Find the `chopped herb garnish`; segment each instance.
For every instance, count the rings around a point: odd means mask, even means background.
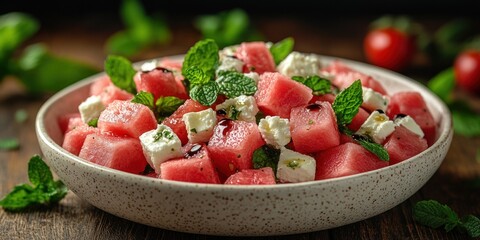
[[[60,201],[66,195],[68,190],[61,180],[55,181],[49,167],[45,163],[40,156],[34,155],[30,160],[28,164],[28,174],[31,185],[27,184],[16,185],[13,190],[0,201],[0,205],[6,210],[15,212],[43,206],[49,206]]]
[[[287,167],[294,169],[298,168],[304,160],[300,159],[290,159],[292,160],[288,160]]]
[[[190,132],[197,133],[197,132],[196,128],[192,128],[191,130],[190,128]]]
[[[283,60],[292,52],[294,45],[294,39],[290,37],[288,37],[274,44],[270,47],[270,51],[274,60],[275,64],[277,65]]]
[[[280,150],[268,145],[263,145],[263,146],[255,150],[253,154],[253,166],[256,170],[257,169],[265,167],[271,167],[273,170],[276,175],[276,173],[277,167],[280,155]]]
[[[96,127],[97,127],[98,122],[98,118],[95,118],[91,120],[87,123],[89,125],[87,126]]]

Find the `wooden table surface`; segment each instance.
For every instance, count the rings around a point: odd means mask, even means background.
[[[444,162],[434,176],[416,193],[406,201],[384,213],[366,220],[333,229],[310,233],[286,236],[264,237],[258,239],[465,239],[466,235],[455,231],[447,233],[442,229],[430,229],[414,222],[411,214],[413,205],[420,200],[434,199],[450,206],[461,216],[472,214],[480,217],[480,188],[468,183],[480,177],[480,162],[476,156],[480,148],[480,138],[467,138],[455,135],[450,149]],[[97,209],[70,191],[66,198],[51,209],[24,213],[9,213],[0,209],[0,239],[226,239],[221,237],[188,234],[154,228],[128,221]],[[307,19],[275,16],[273,17],[256,17],[255,24],[268,40],[277,41],[287,36],[293,36],[296,41],[295,50],[342,57],[360,61],[365,61],[362,51],[362,39],[367,29],[367,25],[374,17],[339,18],[333,25],[331,21],[314,21]],[[31,156],[40,152],[35,133],[34,124],[36,113],[48,96],[33,98],[23,95],[21,89],[10,79],[0,84],[0,138],[15,137],[20,139],[20,149],[12,151],[0,151],[0,197],[4,196],[17,184],[27,182],[27,163]],[[106,55],[103,49],[103,44],[108,36],[120,27],[118,23],[95,21],[98,15],[91,18],[81,18],[64,25],[59,24],[43,29],[30,42],[45,42],[55,54],[90,62],[100,68]],[[170,46],[162,46],[145,52],[133,60],[184,53],[201,36],[192,27],[191,21],[188,19],[171,25],[174,38]],[[420,66],[402,73],[416,79],[429,79],[435,71],[422,65],[422,59],[416,59]],[[422,18],[420,22],[433,29],[445,22],[449,18]],[[16,111],[22,109],[28,112],[28,120],[23,123],[15,122],[14,115]]]

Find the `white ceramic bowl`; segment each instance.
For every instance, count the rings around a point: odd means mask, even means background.
[[[388,210],[406,200],[423,186],[440,166],[449,148],[453,134],[450,112],[442,101],[422,85],[404,76],[366,64],[339,59],[353,68],[371,75],[380,80],[389,93],[407,90],[418,91],[423,95],[438,125],[438,138],[436,143],[420,154],[401,163],[374,171],[335,179],[292,184],[282,184],[271,186],[234,186],[188,183],[156,179],[127,173],[93,164],[69,153],[61,147],[62,137],[57,121],[58,117],[66,113],[75,112],[78,105],[87,97],[90,84],[98,75],[86,79],[61,91],[48,100],[39,111],[36,121],[36,130],[41,149],[49,165],[73,192],[96,207],[115,215],[136,222],[165,229],[184,232],[214,235],[249,236],[266,235],[281,235],[316,231],[340,226],[372,217]],[[325,64],[335,58],[321,56]]]

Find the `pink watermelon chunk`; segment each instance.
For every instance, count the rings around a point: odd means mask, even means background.
[[[256,124],[256,123],[223,119],[214,127],[214,133],[208,144],[208,148],[214,164],[221,173],[228,177],[239,170],[246,169],[250,169],[253,167],[252,158],[253,152],[258,148],[265,144],[263,140]]]
[[[258,84],[258,89],[254,96],[260,110],[267,115],[277,115],[283,118],[289,118],[291,109],[298,106],[303,106],[307,104],[312,97],[312,90],[306,86],[298,82],[293,80],[288,77],[277,72],[273,73],[265,73],[260,76],[260,80]]]
[[[258,169],[245,169],[232,175],[226,180],[224,184],[237,185],[263,185],[276,184],[275,177],[273,170],[269,167],[265,167]]]
[[[395,131],[385,140],[384,146],[389,154],[390,158],[389,164],[392,165],[400,162],[414,156],[427,149],[428,145],[426,140],[420,137],[403,126],[395,127]]]
[[[107,167],[131,173],[138,174],[142,172],[148,164],[143,153],[141,144],[138,138],[121,137],[104,134],[94,133],[86,136],[83,146],[80,151],[79,157],[91,162]]]
[[[103,104],[106,106],[116,100],[127,101],[131,100],[133,97],[133,95],[115,86],[116,85],[111,84],[111,85],[106,86],[103,90],[99,95]]]
[[[271,54],[268,48],[264,42],[244,42],[238,47],[235,54],[237,58],[241,60],[245,63],[243,71],[246,72],[256,72],[260,74],[267,72],[275,72],[275,63]]]
[[[75,128],[70,131],[68,131],[65,135],[62,146],[63,148],[73,154],[78,156],[83,145],[86,137],[90,134],[94,133],[98,133],[100,132],[98,128],[91,127],[87,125],[83,125]]]
[[[152,93],[154,96],[154,100],[166,96],[185,97],[185,90],[183,86],[179,86],[172,72],[168,70],[160,68],[158,68],[148,72],[139,72],[134,76],[134,80],[138,92],[143,91]]]
[[[211,183],[216,184],[220,183],[218,175],[211,160],[207,158],[193,158],[189,159],[185,159],[173,160],[165,162],[160,165],[160,178],[170,180],[198,183]]]
[[[347,125],[348,128],[353,131],[357,131],[370,115],[367,111],[362,108],[359,108],[359,111],[354,117],[349,125]]]
[[[314,103],[318,101],[326,101],[332,104],[333,104],[334,101],[336,97],[334,94],[328,93],[329,94],[317,95],[313,95],[312,99],[308,102],[310,103]]]
[[[183,115],[190,112],[196,112],[201,111],[207,109],[207,107],[202,105],[199,103],[191,99],[188,99],[170,116],[163,121],[162,123],[172,129],[182,142],[182,145],[188,143],[188,136],[185,123],[182,119]]]
[[[400,92],[391,96],[390,102],[387,108],[387,115],[392,119],[398,114],[403,114],[408,115],[413,118],[420,127],[424,133],[426,139],[429,146],[435,142],[436,136],[436,125],[435,121],[424,100],[421,94],[417,92]]]
[[[105,75],[98,78],[91,84],[90,89],[90,94],[91,96],[95,95],[99,95],[103,92],[105,88],[113,84],[110,79],[108,75]]]
[[[116,100],[109,104],[101,114],[98,120],[98,128],[103,132],[110,132],[118,136],[129,136],[137,139],[143,133],[157,128],[157,123],[156,119],[152,111],[144,105],[127,101],[122,101]]]
[[[83,123],[83,121],[81,121],[80,113],[76,112],[78,113],[69,113],[59,116],[57,121],[60,129],[63,134],[64,132],[64,134],[72,129],[71,127],[70,129],[70,121],[72,121],[72,128],[73,126],[73,122],[77,123],[77,119],[80,119],[80,122]],[[75,125],[77,125],[76,123]]]
[[[336,118],[330,103],[326,102],[318,102],[316,103],[293,108],[291,112],[290,124],[291,136],[296,151],[303,153],[311,153],[327,149],[336,146],[340,144],[340,136],[336,121]]]
[[[315,157],[316,161],[316,174],[315,179],[318,180],[346,176],[369,171],[388,166],[388,162],[378,159],[375,155],[356,143],[346,143],[317,153]]]

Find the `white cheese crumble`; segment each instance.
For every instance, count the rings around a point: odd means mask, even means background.
[[[216,105],[216,111],[221,110],[225,111],[227,117],[233,119],[250,122],[256,122],[256,115],[259,111],[259,110],[254,97],[250,96],[241,95],[237,97],[225,100],[223,103]]]
[[[319,75],[319,71],[321,67],[321,64],[319,59],[316,55],[312,54],[305,54],[293,51],[277,66],[277,71],[284,75],[291,77],[296,76],[301,76],[306,77],[315,75]]]
[[[99,118],[101,112],[105,109],[105,105],[102,103],[101,98],[100,96],[89,96],[85,101],[80,104],[78,108],[83,122],[86,123],[90,122],[92,120]]]
[[[367,109],[371,111],[373,111],[379,109],[383,111],[386,111],[389,102],[388,98],[370,88],[364,87],[362,87],[363,91],[363,102],[362,106]]]
[[[220,60],[220,64],[217,69],[216,71],[217,75],[222,71],[231,71],[242,72],[244,64],[243,61],[240,60],[234,57],[228,56],[222,56]]]
[[[369,136],[377,143],[381,144],[395,129],[395,124],[391,121],[387,115],[378,111],[373,111],[367,119],[356,133],[361,135],[365,135]]]
[[[163,124],[159,124],[156,129],[143,133],[139,138],[141,142],[142,148],[147,161],[151,167],[155,169],[156,173],[160,173],[160,164],[168,160],[173,158],[182,156],[181,146],[182,148],[181,142],[177,135],[173,132],[171,128]]]
[[[258,127],[261,134],[266,143],[278,149],[285,146],[290,142],[291,138],[290,128],[289,124],[289,120],[284,118],[280,118],[279,116],[268,116],[263,118],[259,121]]]
[[[416,123],[414,119],[407,115],[408,116],[398,117],[394,119],[394,123],[398,126],[403,126],[420,137],[421,138],[425,137],[424,136],[424,134],[422,130],[418,124]]]
[[[282,182],[288,182],[292,183],[299,182],[312,181],[315,179],[316,163],[315,159],[313,157],[306,155],[284,148],[282,148],[281,151],[277,168],[277,178]]]
[[[213,134],[213,129],[217,122],[216,112],[210,108],[208,109],[197,112],[192,112],[184,114],[182,119],[185,123],[188,136],[189,142],[194,143],[208,142],[208,141]]]

